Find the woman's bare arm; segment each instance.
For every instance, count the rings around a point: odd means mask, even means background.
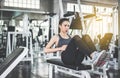
[[[45,53],[49,53],[56,52],[61,50],[61,47],[57,48],[54,47],[53,49],[53,45],[57,45],[56,44],[59,38],[57,36],[53,36],[46,46],[44,50]]]

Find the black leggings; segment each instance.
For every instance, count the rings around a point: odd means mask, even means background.
[[[75,35],[71,40],[68,45],[66,49],[66,50],[61,53],[61,58],[64,64],[71,65],[76,65],[76,66],[80,65],[86,55],[90,57],[90,55],[93,51],[90,49],[88,45],[86,45],[86,43],[77,35]]]

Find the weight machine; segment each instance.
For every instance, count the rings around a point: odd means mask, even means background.
[[[26,57],[24,58],[24,61],[31,61],[32,64],[33,64],[33,49],[32,49],[32,37],[31,37],[31,33],[30,32],[25,33],[25,32],[8,32],[8,36],[7,36],[7,50],[6,50],[6,56],[8,56],[9,54],[11,54],[14,49],[19,48],[17,47],[17,41],[18,39],[17,39],[17,35],[22,35],[22,38],[21,38],[22,39],[22,42],[20,42],[25,44],[22,44],[21,46],[27,47],[29,50],[28,54],[26,55]],[[11,37],[12,37],[12,42],[11,42]],[[20,47],[20,46],[19,47]]]

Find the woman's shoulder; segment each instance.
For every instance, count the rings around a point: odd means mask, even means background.
[[[60,38],[59,37],[59,36],[60,35],[56,34],[51,38],[56,39]]]

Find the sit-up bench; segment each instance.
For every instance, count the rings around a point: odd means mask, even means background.
[[[18,48],[14,50],[11,54],[7,56],[2,64],[0,64],[0,78],[5,78],[15,67],[27,54],[28,53],[28,49],[26,48]]]
[[[99,66],[97,69],[93,69],[95,68],[91,65],[85,65],[75,66],[69,65],[65,65],[60,58],[54,58],[52,59],[48,59],[46,60],[49,66],[47,67],[49,67],[48,70],[48,77],[51,78],[55,78],[55,72],[58,71],[63,73],[68,74],[72,76],[74,76],[80,78],[91,78],[91,75],[89,74],[96,74],[100,76],[100,78],[108,78],[107,73],[106,69],[107,71],[106,67],[99,68]]]
[[[62,59],[56,59],[58,58],[54,59],[56,58],[52,59],[47,59],[47,63],[49,64],[49,78],[56,78],[53,76],[55,76],[54,72],[55,74],[55,66],[57,66],[59,68],[58,71],[68,74],[69,74],[76,77],[83,78],[91,78],[89,73],[87,73],[89,72],[84,70],[90,70],[91,69],[91,65],[82,65],[78,66],[66,65],[60,60]],[[52,70],[52,71],[51,72],[51,70]]]
[[[98,67],[95,71],[93,65],[92,64],[90,65],[86,65],[76,66],[66,65],[62,62],[60,58],[54,58],[52,59],[48,59],[46,60],[49,65],[49,76],[48,74],[49,78],[54,78],[54,74],[56,70],[57,67],[57,71],[63,72],[63,73],[67,74],[80,78],[91,78],[90,73],[96,74],[100,75],[100,78],[107,78],[106,69],[105,67],[100,68]],[[84,40],[91,50],[96,51],[95,45],[94,44],[91,39],[89,35],[85,34],[87,35],[85,35],[81,38]],[[102,69],[102,72],[99,71],[99,69]]]

